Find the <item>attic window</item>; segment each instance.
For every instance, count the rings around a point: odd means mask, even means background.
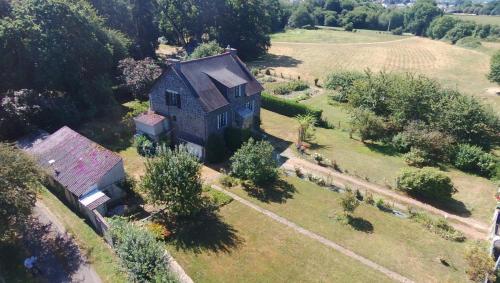
[[[181,108],[181,101],[179,93],[167,90],[165,93],[165,97],[166,105],[169,106],[176,106],[179,108]]]
[[[240,86],[235,87],[234,92],[235,90],[235,97],[241,97],[243,96],[243,92],[244,88],[243,85],[238,85]]]

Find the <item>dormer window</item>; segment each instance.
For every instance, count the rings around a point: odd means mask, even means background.
[[[244,86],[242,85],[240,85],[234,88],[235,93],[235,97],[242,97],[243,95],[244,90]]]

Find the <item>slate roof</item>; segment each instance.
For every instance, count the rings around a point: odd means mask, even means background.
[[[213,80],[214,80],[230,88],[243,84],[247,84],[245,89],[247,97],[262,92],[263,88],[247,68],[243,62],[235,55],[227,52],[223,54],[185,61],[179,62],[179,68],[171,67],[197,95],[204,109],[209,112],[228,105],[229,103],[222,93],[217,88]]]
[[[41,142],[34,144],[32,148],[25,149],[36,157],[40,166],[48,170],[51,175],[62,185],[76,196],[79,197],[92,189],[92,186],[99,182],[102,177],[121,161],[121,157],[115,153],[103,147],[74,131],[68,127],[64,126],[53,134],[47,137]]]
[[[142,123],[147,125],[154,126],[162,122],[166,119],[164,116],[151,112],[146,112],[148,113],[144,113],[139,116],[134,118],[134,120]]]

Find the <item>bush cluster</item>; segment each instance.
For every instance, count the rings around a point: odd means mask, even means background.
[[[125,268],[134,281],[139,282],[177,282],[168,269],[164,256],[165,250],[165,245],[158,241],[152,233],[145,229],[129,223],[123,218],[112,218],[110,221],[110,227],[109,234],[113,242],[113,247]]]
[[[410,219],[418,223],[422,224],[425,228],[434,233],[445,239],[458,242],[463,242],[466,238],[462,232],[458,231],[447,222],[445,218],[440,218],[436,219],[422,212],[410,211]]]
[[[322,110],[315,109],[307,105],[298,103],[294,101],[285,99],[279,98],[270,94],[263,92],[261,96],[262,102],[262,107],[271,111],[290,117],[295,117],[298,115],[312,114],[319,122],[321,120]]]
[[[309,88],[309,86],[306,82],[299,80],[292,80],[294,81],[286,82],[282,82],[274,84],[270,87],[270,89],[274,94],[279,95],[285,95],[295,91],[300,91],[305,90]]]
[[[397,178],[397,188],[413,196],[425,199],[431,201],[444,201],[450,199],[451,197],[456,191],[449,177],[435,168],[425,167],[421,169],[415,168],[406,168],[402,170]]]
[[[135,135],[134,140],[134,147],[135,145],[137,151],[141,156],[150,157],[155,155],[156,153],[156,143],[149,138],[148,136],[141,134],[137,135]]]
[[[496,159],[493,155],[485,152],[479,147],[466,144],[461,144],[457,146],[454,158],[453,163],[458,169],[469,172],[476,173],[488,177],[492,177],[495,173],[498,161]]]

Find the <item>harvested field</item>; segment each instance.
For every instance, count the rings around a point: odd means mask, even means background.
[[[288,32],[281,36],[275,35],[273,43],[268,55],[260,61],[254,62],[250,65],[271,68],[275,74],[303,78],[311,81],[315,78],[324,79],[328,73],[337,70],[347,69],[364,70],[368,68],[374,71],[386,70],[390,71],[420,73],[439,80],[444,85],[478,97],[494,107],[496,111],[500,111],[500,96],[492,94],[486,90],[496,86],[487,80],[486,75],[489,69],[490,56],[486,53],[454,46],[447,43],[418,37],[398,37],[399,39],[386,41],[387,34],[371,34],[375,36],[379,36],[379,40],[371,39],[360,33],[350,33],[338,31],[319,30],[310,32],[318,32],[321,39],[329,32],[332,38],[342,37],[340,43],[328,43],[335,40],[319,42],[312,40],[309,33],[304,33],[302,42],[298,42],[300,38],[296,35],[288,37],[291,42],[285,42]],[[352,44],[344,40],[345,34],[355,38],[359,37],[365,42],[359,42],[355,39],[351,39]]]

